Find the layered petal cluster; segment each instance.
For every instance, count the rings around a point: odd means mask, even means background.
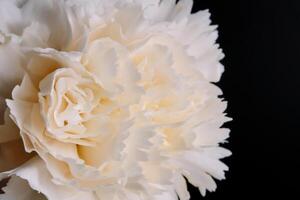
[[[28,200],[48,199],[53,200],[97,200],[101,199],[132,200],[186,200],[190,199],[185,180],[198,187],[202,195],[217,188],[213,178],[220,180],[225,178],[224,172],[229,168],[219,160],[230,155],[230,151],[219,146],[229,137],[229,130],[220,127],[231,118],[225,116],[226,103],[220,96],[223,92],[213,83],[219,81],[224,69],[220,62],[224,55],[215,42],[218,35],[215,26],[211,26],[209,11],[200,11],[191,15],[193,0],[148,0],[47,0],[43,1],[25,0],[1,0],[0,5],[0,123],[0,179],[10,178],[0,199],[11,200],[17,199]]]

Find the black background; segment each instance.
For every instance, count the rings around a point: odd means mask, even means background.
[[[231,137],[226,147],[232,150],[233,155],[223,161],[229,165],[230,170],[227,174],[227,180],[219,182],[217,191],[213,193],[208,193],[204,199],[208,200],[237,198],[242,200],[250,198],[255,199],[278,197],[282,199],[298,199],[300,192],[300,175],[299,125],[300,113],[300,23],[300,0],[294,0],[242,0],[238,1],[232,0],[195,0],[194,11],[209,9],[212,15],[212,22],[219,25],[219,42],[227,57],[222,62],[225,66],[225,72],[221,81],[218,85],[223,89],[225,98],[228,102],[227,114],[235,120],[225,125],[231,129]],[[189,186],[192,196],[191,200],[203,199],[196,188]]]

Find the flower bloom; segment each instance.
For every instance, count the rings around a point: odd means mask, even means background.
[[[211,26],[208,11],[200,11],[191,15],[193,0],[181,0],[176,5],[175,0],[90,0],[56,0],[34,1],[2,0],[0,4],[0,113],[3,119],[0,128],[0,179],[11,177],[0,199],[11,200],[15,199],[34,200],[41,199],[58,200],[96,200],[100,199],[133,200],[159,200],[174,199],[188,200],[189,195],[184,177],[205,195],[206,190],[213,191],[217,188],[213,179],[225,179],[224,172],[229,168],[219,160],[230,155],[230,151],[218,146],[228,138],[229,130],[221,127],[229,118],[225,116],[226,103],[219,97],[223,92],[211,82],[218,82],[224,69],[219,61],[223,58],[223,53],[215,42],[217,38],[216,26]]]

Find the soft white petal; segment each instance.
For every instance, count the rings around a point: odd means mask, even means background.
[[[167,192],[163,192],[162,194],[158,195],[155,196],[154,200],[177,200],[178,198],[175,192],[171,191]]]
[[[44,24],[43,24],[36,22],[32,22],[30,25],[25,28],[24,29],[22,35],[22,45],[28,47],[40,47],[47,48],[48,46],[48,41],[50,37],[50,33],[48,27]]]
[[[180,0],[176,5],[171,16],[171,17],[173,21],[176,21],[188,18],[191,14],[192,9],[193,5],[193,0]]]
[[[34,104],[27,102],[16,100],[8,100],[7,103],[11,110],[12,116],[22,131],[24,131],[32,137],[36,137],[41,145],[45,145],[45,148],[49,151],[54,155],[60,158],[65,157],[72,159],[76,159],[78,158],[75,146],[76,145],[63,143],[57,140],[51,139],[53,138],[48,137],[46,132],[42,117],[39,112],[40,108],[38,104]]]
[[[174,0],[163,0],[159,2],[159,4],[149,5],[146,11],[146,14],[145,14],[147,18],[154,22],[157,22],[166,21],[170,19],[172,12],[175,6],[176,1]]]
[[[116,48],[120,48],[116,43],[109,39],[102,39],[104,40],[99,40],[92,43],[88,51],[84,56],[83,58],[83,62],[88,71],[95,75],[96,79],[103,87],[109,91],[114,91],[118,90],[118,89],[115,84],[115,79],[117,71],[117,64],[118,66],[117,59],[118,61],[117,55]]]
[[[17,1],[13,0],[1,0],[0,3],[0,32],[3,32],[7,34],[14,33],[20,33],[23,27],[22,17],[20,9],[18,8]]]
[[[28,102],[32,102],[33,103],[38,101],[38,95],[37,97],[38,92],[36,88],[34,86],[31,80],[30,81],[30,77],[26,74],[23,78],[22,83],[14,88],[12,92],[12,98]]]
[[[228,150],[218,147],[214,147],[216,148],[207,148],[201,152],[193,151],[185,153],[184,157],[185,161],[193,163],[199,167],[199,169],[200,169],[216,178],[217,179],[221,180],[225,178],[225,176],[224,171],[228,171],[228,167],[220,161],[217,159],[220,159],[228,156],[232,154]]]
[[[185,179],[184,178],[181,174],[176,173],[174,176],[175,176],[174,185],[175,183],[175,189],[178,195],[180,200],[188,200],[190,199],[190,195],[187,188],[187,184]]]
[[[28,181],[29,185],[35,190],[42,193],[46,196],[48,200],[97,200],[92,192],[88,192],[82,191],[73,188],[60,185],[56,185],[56,184],[52,182],[52,178],[47,169],[44,163],[40,158],[34,158],[28,162],[16,171],[16,175]]]
[[[50,47],[58,49],[63,49],[67,47],[69,43],[72,38],[72,30],[64,7],[63,1],[49,0],[40,1],[28,0],[22,7],[22,14],[23,20],[29,24],[33,23],[40,24],[39,30],[43,32],[48,31],[48,33],[46,32],[46,35],[49,35],[49,38],[42,38],[44,39],[48,39],[47,43],[49,48]],[[38,36],[38,32],[32,35],[33,37]],[[46,25],[46,29],[42,26]],[[29,39],[29,35],[27,35],[27,39]],[[31,27],[36,29],[38,27]]]

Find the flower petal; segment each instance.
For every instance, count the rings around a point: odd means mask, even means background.
[[[160,4],[155,4],[151,6],[147,9],[146,17],[156,22],[164,21],[168,20],[171,15],[176,3],[176,0],[163,0],[158,3]]]
[[[12,98],[28,102],[33,102],[33,103],[38,101],[38,97],[37,96],[38,92],[36,88],[34,86],[28,75],[26,74],[23,79],[21,85],[18,85],[13,89],[12,94]]]
[[[94,41],[86,54],[83,58],[83,63],[87,64],[85,65],[87,69],[87,70],[94,74],[99,82],[104,88],[109,90],[110,91],[114,91],[118,90],[114,82],[115,77],[117,72],[117,53],[115,49],[119,46],[116,43],[109,39],[104,39],[106,40],[100,40]]]
[[[16,0],[1,0],[0,3],[0,20],[1,18],[0,25],[0,32],[9,33],[19,33],[21,30],[23,26],[21,25],[23,24],[22,21],[21,12],[19,8],[18,9]]]
[[[217,147],[213,147],[209,148],[205,148],[201,151],[188,151],[181,153],[175,158],[174,163],[176,166],[180,168],[184,176],[186,176],[189,182],[195,186],[198,187],[202,195],[205,196],[207,190],[211,192],[216,190],[216,184],[212,177],[212,176],[217,179],[221,180],[225,178],[224,171],[228,171],[228,167],[219,160],[220,159],[231,155],[231,152],[223,148]]]
[[[96,200],[92,192],[87,192],[78,190],[73,188],[60,185],[56,185],[56,184],[52,182],[52,178],[47,169],[43,161],[36,157],[31,160],[25,164],[16,171],[16,175],[23,179],[28,181],[29,185],[35,190],[42,193],[46,196],[48,200],[83,200],[81,199],[90,200]]]
[[[49,38],[47,42],[48,46],[54,48],[58,49],[62,49],[66,48],[71,40],[72,36],[72,32],[70,24],[65,10],[63,6],[63,1],[46,0],[42,1],[37,1],[29,0],[23,5],[22,10],[22,14],[23,20],[27,22],[28,24],[33,23],[41,24],[46,26],[49,32]],[[32,35],[34,37],[37,35]],[[40,32],[35,33],[38,34]],[[37,27],[32,27],[35,28]]]
[[[175,176],[175,182],[174,180],[175,188],[175,189],[178,195],[180,200],[188,200],[190,199],[190,195],[188,191],[186,181],[182,175],[177,173]]]

